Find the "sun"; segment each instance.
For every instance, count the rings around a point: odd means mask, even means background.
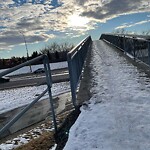
[[[87,26],[88,22],[89,24],[89,19],[87,17],[83,17],[76,14],[74,14],[68,17],[68,25],[71,27],[83,27]]]

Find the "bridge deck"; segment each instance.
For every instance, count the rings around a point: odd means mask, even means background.
[[[90,84],[92,96],[88,104],[83,106],[82,109],[81,114],[72,128],[69,137],[65,150],[74,149],[83,149],[90,150],[95,148],[99,149],[110,150],[137,150],[150,149],[150,143],[149,145],[150,137],[150,80],[144,73],[140,71],[120,54],[103,41],[94,41],[91,54],[90,71],[92,75],[90,82]]]

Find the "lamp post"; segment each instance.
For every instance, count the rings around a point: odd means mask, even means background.
[[[25,45],[27,54],[27,61],[29,57],[29,55],[27,45],[26,40],[24,34],[20,31],[18,31],[22,34],[24,41]],[[30,72],[32,72],[31,64],[30,66],[29,64]]]

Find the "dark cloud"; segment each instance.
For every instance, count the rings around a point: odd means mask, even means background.
[[[145,1],[139,0],[133,0],[135,1],[127,0],[119,0],[119,3],[118,0],[111,0],[111,1],[103,5],[101,6],[103,7],[97,7],[93,10],[90,9],[90,5],[87,5],[89,6],[89,10],[88,7],[86,7],[82,13],[82,17],[83,16],[89,17],[101,20],[102,19],[106,19],[106,20],[115,16],[121,15],[127,13],[134,13],[138,12],[146,7],[145,6],[143,3]]]
[[[21,30],[26,30],[24,29],[31,30],[43,30],[42,24],[40,20],[38,19],[30,18],[26,18],[28,19],[21,19],[16,25],[16,29]]]
[[[16,45],[17,44],[24,44],[25,42],[26,39],[27,44],[28,43],[33,43],[41,41],[43,41],[47,40],[48,37],[43,35],[34,35],[30,36],[32,35],[25,36],[25,39],[24,38],[22,34],[14,31],[6,31],[8,32],[4,32],[3,35],[0,36],[0,40],[1,48],[6,46],[7,44],[7,47]]]

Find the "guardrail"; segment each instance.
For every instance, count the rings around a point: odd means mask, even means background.
[[[38,61],[41,60],[43,61],[46,77],[47,87],[47,89],[46,89],[35,99],[29,104],[10,121],[1,129],[0,130],[0,135],[1,135],[5,132],[18,120],[22,117],[25,112],[26,112],[43,96],[44,96],[45,93],[48,92],[49,96],[50,103],[52,114],[54,126],[55,132],[57,132],[57,126],[55,114],[52,98],[51,90],[52,84],[51,73],[49,64],[49,60],[47,56],[48,55],[43,55],[28,61],[22,64],[16,66],[5,71],[1,73],[0,74],[0,78],[6,75],[23,67],[27,65],[29,65]]]
[[[148,65],[150,65],[150,41],[143,38],[140,38],[136,36],[134,37],[133,35],[133,37],[126,35],[121,35],[123,34],[119,35],[107,34],[102,34],[100,38],[101,39],[103,39],[109,42],[115,46],[119,48],[126,53],[131,54],[129,55],[133,56],[134,60],[138,59],[139,60],[147,64]]]
[[[77,88],[81,75],[85,59],[86,59],[86,57],[90,44],[91,46],[91,40],[92,42],[91,36],[89,36],[83,40],[75,47],[68,53],[67,58],[69,71],[70,81],[71,91],[72,97],[72,101],[75,108],[77,106],[76,101],[76,92]]]

